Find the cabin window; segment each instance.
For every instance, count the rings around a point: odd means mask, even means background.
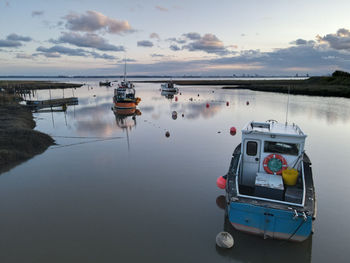
[[[293,155],[297,156],[299,153],[299,144],[290,143],[280,142],[265,141],[264,144],[264,152],[272,153],[285,154],[289,155]]]
[[[248,141],[247,143],[246,152],[248,156],[256,156],[257,152],[257,142],[253,141]]]

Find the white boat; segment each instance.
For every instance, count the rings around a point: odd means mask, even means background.
[[[266,238],[279,239],[295,241],[305,241],[313,231],[313,226],[316,215],[316,203],[311,164],[310,160],[304,150],[306,136],[298,126],[294,124],[290,125],[278,123],[274,121],[267,122],[249,122],[242,130],[242,142],[235,148],[228,173],[218,178],[217,186],[226,190],[227,212],[228,218],[232,225],[238,230],[253,234],[260,235]]]
[[[176,87],[175,87],[173,82],[171,81],[166,83],[161,84],[161,91],[164,92],[177,92],[180,90]]]

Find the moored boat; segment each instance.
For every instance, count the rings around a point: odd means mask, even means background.
[[[135,97],[135,91],[134,86],[131,82],[127,81],[122,81],[119,85],[117,89],[114,90],[114,94],[113,101],[115,105],[116,108],[124,109],[128,109],[135,108],[141,100],[140,98]]]
[[[235,149],[231,161],[228,173],[217,180],[218,186],[226,188],[227,213],[229,221],[238,230],[268,238],[296,241],[305,241],[313,231],[313,226],[316,216],[315,193],[312,175],[311,162],[304,150],[306,136],[298,126],[294,124],[290,125],[277,123],[275,120],[266,122],[249,122],[242,130],[242,142]],[[222,181],[226,183],[221,185]]]
[[[180,90],[176,87],[175,86],[173,82],[171,81],[166,83],[161,84],[161,91],[164,92],[173,92],[175,93],[179,91]]]
[[[99,86],[105,86],[110,87],[111,85],[111,81],[105,80],[107,81],[101,81],[99,82]]]

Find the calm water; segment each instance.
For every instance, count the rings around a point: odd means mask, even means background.
[[[64,90],[64,97],[79,96],[79,105],[68,107],[67,113],[60,112],[35,114],[38,130],[48,133],[54,137],[58,145],[51,147],[44,153],[0,176],[0,262],[52,263],[57,262],[265,262],[328,262],[348,262],[350,229],[348,225],[350,218],[348,207],[350,178],[347,165],[350,153],[348,136],[350,131],[350,99],[297,96],[290,96],[289,120],[298,124],[308,135],[306,150],[312,161],[318,204],[318,214],[315,233],[308,241],[298,244],[269,240],[236,232],[225,222],[224,212],[217,204],[224,192],[216,187],[216,178],[226,173],[234,147],[240,142],[241,135],[231,136],[228,129],[234,125],[239,131],[248,120],[264,121],[270,118],[285,122],[287,95],[246,91],[223,90],[213,87],[181,87],[178,101],[164,97],[159,90],[161,84],[137,84],[137,94],[142,100],[138,108],[142,114],[125,118],[116,116],[111,109],[112,105],[113,88],[97,87],[97,80],[82,80],[89,85],[75,90]],[[236,243],[234,248],[226,251],[217,249],[215,243],[216,234],[224,229],[232,233]],[[42,91],[37,94],[38,99],[49,98],[49,91]],[[51,95],[58,98],[63,96],[62,90],[54,90]],[[172,118],[172,111],[178,112],[177,119]],[[170,131],[170,138],[165,136],[166,131]]]

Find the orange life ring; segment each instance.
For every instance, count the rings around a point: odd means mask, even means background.
[[[287,162],[283,156],[276,154],[270,154],[264,159],[263,164],[264,169],[267,173],[271,174],[275,174],[279,175],[283,173],[281,172],[287,168]],[[271,170],[271,166],[275,166],[274,169]],[[279,163],[277,162],[276,164],[276,160],[279,161],[277,160],[281,161]],[[272,162],[274,163],[271,163]]]

